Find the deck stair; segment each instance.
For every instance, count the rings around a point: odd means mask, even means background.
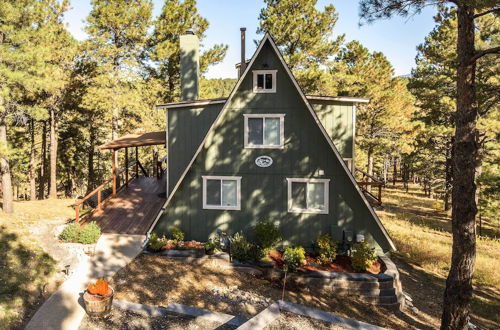
[[[361,175],[361,181],[357,181],[357,183],[370,204],[374,206],[382,207],[382,187],[385,187],[385,182],[373,176],[362,170],[355,168],[354,175]],[[371,189],[371,187],[376,188],[379,192],[376,194],[374,194]]]

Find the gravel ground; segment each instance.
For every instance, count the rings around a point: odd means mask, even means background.
[[[341,330],[346,328],[335,325],[325,322],[317,320],[291,313],[285,312],[281,312],[279,318],[277,319],[264,329],[267,330],[280,330],[284,329],[291,330],[309,330],[324,329]]]
[[[169,315],[161,317],[155,317],[153,318],[113,308],[110,314],[101,318],[91,318],[86,316],[80,325],[79,330],[158,330],[162,329],[177,330],[217,329],[226,330],[235,329],[235,327],[227,326],[208,321]]]
[[[247,318],[252,317],[282,297],[282,285],[280,281],[272,282],[244,273],[208,265],[198,266],[154,255],[141,255],[116,274],[112,280],[116,293],[114,299],[149,305],[166,306],[171,302]],[[336,314],[345,317],[366,322],[387,328],[398,329],[435,329],[439,325],[423,313],[414,313],[409,309],[396,312],[363,302],[345,295],[340,296],[326,291],[318,291],[311,288],[298,288],[287,284],[284,300]]]

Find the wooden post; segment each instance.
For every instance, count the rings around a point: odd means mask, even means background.
[[[378,187],[378,191],[379,203],[382,204],[382,198],[381,200],[382,192],[382,186],[381,183]]]
[[[125,151],[125,183],[128,188],[129,171],[128,166],[128,149],[126,146]]]
[[[139,169],[139,165],[138,152],[138,147],[135,147],[135,160],[136,158],[135,170],[136,178],[140,177],[139,176],[138,174]]]
[[[75,220],[76,223],[79,223],[79,212],[80,204],[78,204],[77,206],[76,204],[75,213],[76,213]]]
[[[112,186],[112,195],[115,196],[117,187],[116,188],[117,182],[116,163],[116,150],[114,149],[112,149],[112,181],[113,179]]]
[[[97,207],[100,208],[101,202],[101,197],[102,199],[101,194],[101,189],[99,189],[98,192],[98,203]]]

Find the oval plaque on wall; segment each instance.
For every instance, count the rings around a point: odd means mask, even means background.
[[[267,156],[260,156],[255,159],[255,164],[260,167],[268,167],[272,165],[273,164],[273,160],[271,157]]]

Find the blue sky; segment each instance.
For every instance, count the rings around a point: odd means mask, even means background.
[[[430,32],[434,25],[432,17],[435,12],[435,8],[428,8],[420,14],[408,19],[397,17],[390,20],[383,20],[367,25],[359,26],[358,7],[358,0],[318,0],[318,7],[323,7],[328,4],[333,3],[339,14],[339,19],[334,30],[335,34],[346,34],[346,41],[358,40],[371,51],[382,51],[394,66],[396,75],[408,74],[414,66],[414,60],[416,53],[416,46],[424,41],[425,36]],[[224,43],[230,46],[224,62],[210,68],[207,74],[207,78],[236,78],[236,70],[234,66],[239,60],[239,47],[240,27],[247,27],[247,58],[254,53],[255,46],[252,40],[261,38],[256,33],[259,12],[263,5],[263,0],[198,0],[198,9],[201,15],[209,21],[210,25],[202,46],[208,47],[217,43]],[[82,40],[86,37],[84,30],[85,25],[84,20],[91,9],[90,0],[72,0],[71,10],[65,15],[65,21],[69,30],[77,39]],[[165,0],[154,0],[154,16],[158,15]]]

